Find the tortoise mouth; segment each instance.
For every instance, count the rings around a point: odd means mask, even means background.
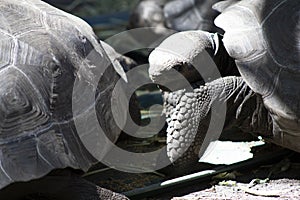
[[[153,77],[154,76],[151,77],[153,82],[157,84],[158,88],[162,90],[162,91],[171,92],[175,92],[180,90],[184,90],[192,92],[192,90],[200,87],[200,86],[205,84],[205,82],[201,76],[197,74],[195,78],[195,76],[191,78],[192,77],[187,74],[185,74],[181,72],[177,72],[176,76],[172,73],[168,74],[170,73],[165,72],[164,74],[157,75]]]

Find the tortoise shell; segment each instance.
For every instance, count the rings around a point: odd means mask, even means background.
[[[251,89],[262,96],[264,104],[268,110],[273,120],[273,130],[274,136],[273,141],[284,146],[300,151],[300,125],[299,121],[300,117],[300,95],[299,91],[300,77],[300,2],[297,0],[274,0],[270,1],[266,0],[243,0],[228,6],[223,6],[224,8],[221,15],[216,18],[215,24],[225,30],[223,42],[229,54],[235,59],[239,70],[242,76]]]
[[[0,7],[0,99],[0,189],[15,181],[26,181],[44,176],[53,169],[70,167],[77,169],[87,170],[95,161],[83,144],[76,130],[74,119],[80,115],[88,119],[89,112],[73,114],[72,109],[72,96],[74,83],[77,78],[84,83],[86,87],[94,87],[89,84],[96,78],[95,74],[104,66],[109,65],[110,61],[89,25],[80,19],[64,12],[38,0],[1,0]],[[96,107],[97,115],[100,124],[112,142],[116,140],[120,131],[114,123],[110,107],[110,99],[113,86],[120,77],[111,64],[104,73],[96,89],[95,105],[86,105],[85,110]],[[80,95],[75,97],[75,101],[84,97],[86,91],[80,91]],[[108,150],[105,145],[101,150],[103,154]],[[90,127],[90,131],[85,134],[93,134],[93,127]],[[79,68],[82,73],[78,73]]]

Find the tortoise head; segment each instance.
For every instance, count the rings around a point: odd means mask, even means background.
[[[222,36],[217,33],[211,33],[204,31],[185,31],[183,32],[175,33],[166,39],[150,54],[149,59],[150,66],[149,71],[149,75],[153,82],[160,84],[170,85],[176,90],[185,88],[189,85],[196,86],[202,85],[206,82],[214,80],[217,78],[226,76],[239,75],[239,74],[234,61],[228,54],[221,40]]]
[[[177,90],[185,88],[192,83],[203,80],[202,76],[199,73],[198,65],[206,62],[211,64],[211,58],[215,53],[218,48],[215,41],[217,35],[202,31],[186,31],[173,34],[162,42],[154,51],[152,51],[149,57],[150,68],[149,69],[149,75],[153,82],[167,86],[171,86],[173,90]],[[212,73],[210,68],[205,73]]]
[[[165,19],[163,11],[163,1],[153,0],[144,0],[146,1],[141,1],[136,7],[130,17],[129,24],[129,29],[147,27],[152,27],[155,33],[160,34],[165,33],[167,30],[165,26]]]

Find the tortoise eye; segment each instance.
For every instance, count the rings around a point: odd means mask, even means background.
[[[179,72],[183,71],[182,70],[182,65],[176,65],[172,68],[175,70]]]

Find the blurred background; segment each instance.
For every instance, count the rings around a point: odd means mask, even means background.
[[[126,30],[127,25],[130,14],[139,1],[140,0],[78,0],[43,0],[52,5],[65,11],[73,14],[82,18],[90,24],[94,29],[97,34],[101,40],[103,40],[110,36],[122,31]]]

